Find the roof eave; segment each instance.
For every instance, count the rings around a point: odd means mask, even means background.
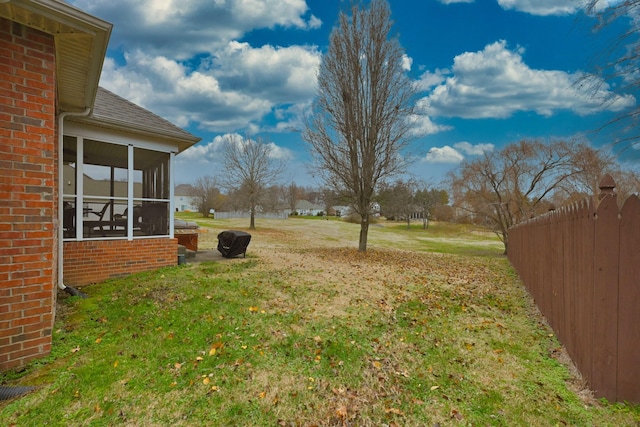
[[[183,151],[199,142],[202,138],[191,135],[187,135],[180,133],[175,133],[164,130],[162,132],[146,127],[133,125],[129,123],[118,120],[107,119],[103,118],[98,118],[93,115],[88,117],[69,117],[71,121],[83,123],[108,129],[152,138],[156,140],[163,140],[172,143],[178,144],[178,153]]]
[[[0,3],[0,16],[54,36],[56,51],[56,61],[58,89],[58,107],[60,111],[80,112],[92,107],[94,102],[112,28],[112,24],[91,15],[69,4],[56,0],[11,0]]]

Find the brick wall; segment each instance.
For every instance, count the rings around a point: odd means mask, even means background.
[[[146,271],[177,264],[177,239],[161,238],[152,239],[88,241],[72,241],[64,243],[64,284],[71,286],[79,286],[102,281],[111,278],[125,276],[137,272]]]
[[[56,165],[55,108],[55,58],[53,37],[0,18],[0,370],[16,368],[37,357],[48,354],[51,347],[57,254],[55,184]]]

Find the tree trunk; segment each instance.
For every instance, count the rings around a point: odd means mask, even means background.
[[[359,252],[366,252],[367,247],[367,243],[369,223],[369,215],[367,214],[362,216],[361,222],[361,226],[359,242]]]
[[[410,229],[411,227],[411,220],[410,215],[407,215],[407,229]]]
[[[503,255],[507,255],[508,253],[508,233],[504,233],[503,231],[503,238],[504,250]]]
[[[250,227],[248,227],[252,230],[255,230],[255,208],[252,207],[250,210]]]

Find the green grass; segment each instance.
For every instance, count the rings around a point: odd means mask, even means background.
[[[430,229],[439,236],[424,236],[424,231],[372,226],[373,249],[363,256],[352,249],[306,249],[299,255],[319,257],[327,262],[320,274],[343,262],[359,274],[322,280],[300,268],[265,268],[259,257],[177,266],[82,288],[91,298],[83,299],[60,294],[52,354],[19,373],[4,373],[4,382],[37,385],[37,391],[0,406],[0,425],[107,426],[120,425],[169,426],[382,426],[485,425],[496,426],[619,426],[640,424],[640,407],[581,399],[572,388],[573,377],[557,357],[560,346],[536,312],[505,258],[492,254],[488,256],[423,253],[425,240],[411,240],[410,246],[418,249],[411,255],[385,248],[390,233],[408,233],[429,238],[453,236],[458,231]],[[377,280],[367,274],[383,265],[399,265],[398,280]],[[467,240],[468,247],[479,246],[474,235]],[[202,220],[202,224],[219,224],[214,220]]]

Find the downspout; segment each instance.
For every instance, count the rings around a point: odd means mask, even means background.
[[[70,112],[63,112],[59,114],[58,119],[58,206],[58,256],[57,281],[58,287],[72,295],[86,298],[87,296],[73,287],[67,286],[63,283],[63,263],[64,259],[63,252],[63,228],[60,223],[60,215],[63,215],[63,193],[64,189],[63,182],[63,147],[64,135],[63,128],[64,118],[68,116],[86,116],[91,112],[91,108],[88,108],[83,111],[78,113]]]

